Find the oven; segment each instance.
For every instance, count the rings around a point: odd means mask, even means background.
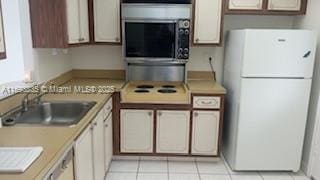
[[[171,63],[178,64],[185,63],[189,60],[190,42],[190,5],[155,5],[125,4],[123,7],[123,34],[124,56],[126,61],[130,63],[145,62],[149,63],[152,62]]]

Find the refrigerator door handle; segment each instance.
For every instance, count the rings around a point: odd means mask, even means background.
[[[303,58],[307,58],[311,55],[311,51],[310,50],[305,54],[304,54]]]

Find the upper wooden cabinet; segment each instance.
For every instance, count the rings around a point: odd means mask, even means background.
[[[67,17],[68,37],[68,43],[71,44],[76,44],[80,43],[89,42],[90,41],[89,34],[89,28],[88,7],[88,0],[66,0],[67,10]]]
[[[93,4],[94,10],[93,9],[94,17],[94,41],[100,43],[113,43],[120,44],[121,42],[121,24],[120,26],[121,19],[121,15],[120,10],[121,6],[120,4],[120,0],[93,0]]]
[[[223,5],[223,1],[221,0],[194,0],[194,4],[193,2],[194,8],[194,23],[193,44],[196,45],[220,45],[221,43],[222,35],[221,37],[222,30],[223,24],[222,26]]]
[[[30,6],[30,13],[33,43],[33,48],[67,48],[72,44],[76,44],[87,43],[90,41],[89,30],[89,13],[88,0],[29,0]]]
[[[0,2],[0,60],[3,59],[7,58],[6,57],[5,41],[4,36],[3,18],[2,13],[2,7]]]
[[[301,15],[306,13],[307,1],[308,0],[225,0],[227,1],[226,10],[226,14],[247,14],[268,15]]]
[[[228,5],[229,9],[236,10],[262,10],[263,8],[263,0],[229,0],[229,1]]]
[[[300,11],[301,7],[302,0],[269,0],[268,3],[268,10],[272,10],[285,11]]]

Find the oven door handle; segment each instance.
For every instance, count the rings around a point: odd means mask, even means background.
[[[158,65],[165,64],[163,65],[172,64],[186,64],[187,62],[187,60],[156,60],[158,61],[154,60],[130,60],[128,59],[126,60],[128,64],[140,64],[149,65],[147,64],[153,65],[157,64]]]

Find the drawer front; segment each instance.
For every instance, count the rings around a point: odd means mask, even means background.
[[[108,101],[104,106],[103,108],[104,114],[104,119],[106,119],[112,110],[113,107],[112,98],[109,100]]]
[[[193,108],[206,109],[220,109],[221,101],[221,97],[215,96],[195,96],[193,99]]]

